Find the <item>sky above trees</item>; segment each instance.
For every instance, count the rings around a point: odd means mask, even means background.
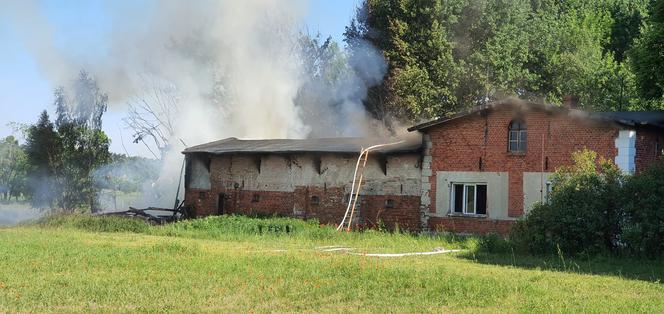
[[[150,14],[150,7],[155,1],[95,1],[36,1],[35,5],[46,20],[50,23],[54,47],[70,55],[86,58],[107,53],[105,38],[112,28],[124,18],[134,18]],[[0,109],[0,135],[4,137],[12,133],[9,122],[28,123],[35,123],[41,111],[45,109],[54,114],[53,97],[54,86],[41,71],[33,55],[25,46],[23,39],[7,18],[0,13],[0,40],[3,44],[0,50]],[[331,36],[336,42],[342,42],[344,29],[354,14],[357,0],[332,1],[313,0],[307,2],[307,10],[305,20],[301,22],[302,30],[313,34],[320,32],[323,37]],[[131,143],[131,132],[124,129],[122,118],[126,116],[126,111],[117,110],[113,108],[104,115],[104,130],[112,140],[111,151],[124,154],[123,141],[128,152],[133,155],[151,156],[142,146]],[[0,3],[0,12],[4,11]]]

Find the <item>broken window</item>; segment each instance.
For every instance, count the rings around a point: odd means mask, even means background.
[[[310,200],[310,204],[313,205],[319,205],[320,203],[320,198],[317,196],[311,196]]]
[[[453,213],[464,214],[471,214],[486,215],[487,205],[487,185],[480,183],[455,183],[452,187],[451,195],[452,197],[451,204]]]
[[[508,151],[514,153],[526,153],[527,137],[526,124],[520,120],[514,120],[510,123],[509,128]]]

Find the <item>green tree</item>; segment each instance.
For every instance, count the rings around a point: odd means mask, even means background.
[[[99,187],[95,185],[92,175],[94,170],[110,161],[110,154],[109,149],[110,141],[103,131],[90,128],[84,124],[80,124],[76,122],[62,123],[58,128],[58,134],[61,140],[62,148],[59,160],[61,167],[58,172],[57,181],[62,188],[57,198],[57,207],[70,211],[87,204],[92,211],[96,211],[95,197]]]
[[[57,133],[53,124],[49,119],[48,113],[44,110],[40,115],[38,122],[28,128],[25,149],[27,155],[28,171],[28,179],[29,193],[33,206],[37,208],[49,208],[53,207],[55,198],[57,196],[60,186],[56,184],[56,178],[61,165],[60,157],[62,149],[61,139]]]
[[[14,136],[8,136],[0,142],[0,191],[4,200],[8,202],[13,195],[17,198],[25,192],[24,190],[26,177],[27,163],[25,152]]]
[[[641,37],[636,42],[634,47],[630,52],[631,61],[634,71],[639,95],[656,107],[658,102],[661,107],[664,103],[664,0],[654,0],[652,7],[652,12],[647,24],[643,28]]]
[[[560,104],[564,95],[579,95],[581,107],[590,110],[616,110],[633,109],[636,103],[634,76],[624,57],[638,33],[638,28],[645,13],[647,0],[630,1],[616,0],[593,1],[587,0],[571,1],[531,0],[502,1],[498,0],[366,0],[358,9],[355,17],[346,29],[345,41],[350,46],[363,40],[369,42],[382,52],[389,67],[384,83],[372,90],[364,105],[376,115],[391,114],[410,120],[443,116],[459,110],[509,96]]]

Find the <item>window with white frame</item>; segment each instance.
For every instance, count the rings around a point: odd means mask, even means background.
[[[525,122],[518,120],[513,120],[509,125],[508,151],[512,153],[525,153],[527,145],[527,131]]]
[[[552,183],[551,181],[547,181],[545,187],[545,191],[544,199],[545,203],[549,203],[550,197],[552,190]]]
[[[455,214],[486,215],[487,205],[487,185],[484,183],[452,183],[451,200],[451,212]]]

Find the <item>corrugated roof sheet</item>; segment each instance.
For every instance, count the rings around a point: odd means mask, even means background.
[[[243,140],[231,137],[226,139],[195,146],[183,150],[183,154],[196,153],[225,154],[238,153],[352,153],[358,153],[363,149],[374,145],[399,142],[404,141],[394,145],[378,148],[372,152],[387,153],[414,152],[419,151],[421,144],[421,137],[413,138],[414,137],[402,138],[331,138],[309,139],[276,139],[254,140]]]

